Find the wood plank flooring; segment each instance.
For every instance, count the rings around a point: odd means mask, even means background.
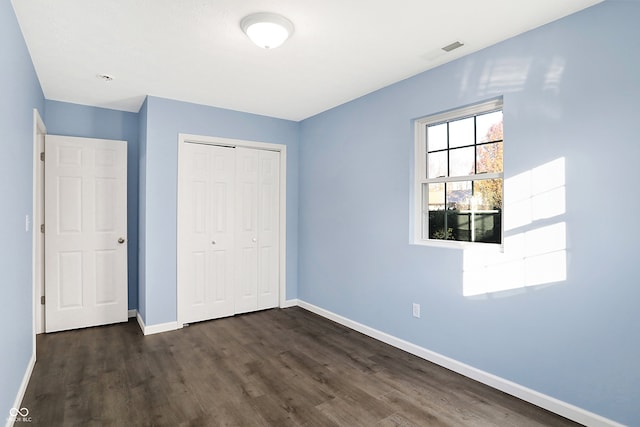
[[[30,410],[31,426],[380,426],[474,426],[560,427],[579,425],[570,421],[358,333],[299,308],[276,309],[195,324],[181,330],[144,337],[133,319],[127,323],[37,336],[38,359],[22,405]]]

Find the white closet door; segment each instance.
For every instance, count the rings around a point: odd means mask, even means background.
[[[237,224],[236,228],[237,244],[237,261],[238,281],[236,289],[236,314],[258,310],[258,240],[259,236],[258,223],[258,200],[259,165],[260,151],[237,147],[236,152],[236,212]]]
[[[279,301],[279,237],[280,233],[279,226],[279,208],[280,204],[279,191],[280,186],[279,175],[279,153],[263,150],[259,152],[258,185],[259,204],[258,209],[258,235],[257,239],[258,249],[258,285],[257,306],[258,310],[276,307]]]
[[[126,190],[127,186],[127,150],[125,141],[103,140],[47,135],[45,142],[46,153],[45,172],[45,269],[46,291],[46,332],[57,331],[127,321],[127,247],[126,242],[127,220]]]
[[[234,291],[236,284],[234,254],[235,165],[233,148],[188,143],[183,145],[180,157],[179,217],[178,268],[178,298],[180,322],[187,323],[234,315]]]
[[[229,148],[205,144],[185,143],[181,145],[179,174],[178,299],[178,320],[183,324],[269,308],[277,307],[279,302],[280,260],[280,153],[248,148]]]
[[[279,153],[270,151],[241,148],[236,148],[237,175],[237,226],[238,248],[237,266],[239,279],[236,295],[236,313],[240,313],[277,307],[279,300],[279,175]]]

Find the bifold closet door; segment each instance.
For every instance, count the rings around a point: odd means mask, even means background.
[[[265,150],[257,150],[237,147],[236,152],[236,203],[238,263],[238,284],[236,288],[236,313],[240,313],[277,307],[279,296],[279,173],[279,153]]]
[[[184,143],[180,152],[178,248],[178,321],[188,323],[270,308],[277,307],[279,302],[280,230],[280,153],[239,147],[233,148],[204,144]]]
[[[180,320],[183,324],[233,315],[235,311],[236,268],[234,240],[235,224],[235,149],[231,148],[200,144],[186,143],[180,154],[179,201],[180,216],[178,247],[178,299]]]

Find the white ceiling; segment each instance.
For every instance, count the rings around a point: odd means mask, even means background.
[[[146,94],[286,119],[301,120],[388,85],[595,4],[602,0],[224,0],[11,0],[47,99],[138,112]],[[252,44],[240,29],[239,22],[245,15],[261,11],[283,14],[294,23],[295,33],[281,48],[264,51]],[[458,40],[465,46],[446,55],[440,48]],[[113,75],[114,81],[105,82],[95,76],[101,73]]]

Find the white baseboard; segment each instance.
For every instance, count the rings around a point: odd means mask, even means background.
[[[375,329],[301,300],[298,300],[298,306],[361,333],[453,371],[557,414],[587,426],[598,427],[624,427],[623,425],[591,412],[497,376],[432,351]]]
[[[282,308],[288,308],[300,305],[298,299],[289,299],[291,300],[287,300],[279,307]]]
[[[36,357],[35,346],[33,352],[33,353],[30,359],[14,403],[15,404],[11,407],[21,410],[23,406],[21,406],[26,390],[34,368],[36,361]],[[6,423],[6,427],[13,427],[16,417],[9,416]]]
[[[137,310],[129,310],[129,317],[136,317],[139,325],[144,335],[148,335],[155,334],[180,329],[182,328],[178,326],[178,322],[169,322],[161,324],[146,326],[139,313]],[[298,306],[298,299],[292,299],[290,300],[286,300],[279,308],[287,308],[291,307]]]
[[[173,331],[178,329],[177,322],[169,322],[165,323],[146,326],[138,311],[136,316],[138,323],[144,335],[150,335],[169,331]]]

